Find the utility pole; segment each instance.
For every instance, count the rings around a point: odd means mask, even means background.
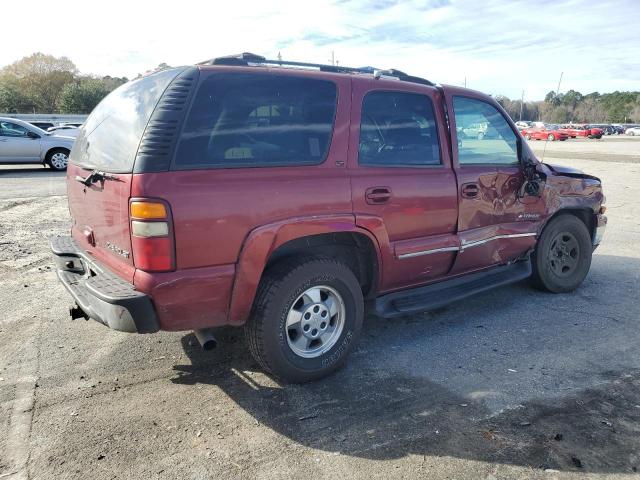
[[[334,67],[335,65],[335,53],[333,49],[331,52],[331,63]]]
[[[281,63],[282,59],[282,56],[280,51],[279,51],[277,57],[279,62],[280,61]]]
[[[561,72],[561,73],[558,84],[556,92],[556,97],[558,97],[561,83],[563,76],[563,72]]]
[[[467,79],[465,74],[464,81],[464,86],[466,89],[467,83]]]
[[[523,108],[524,90],[522,92],[521,98],[520,113],[519,117],[519,121],[522,121]]]

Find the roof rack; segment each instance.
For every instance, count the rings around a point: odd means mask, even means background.
[[[261,65],[267,65],[300,67],[317,69],[324,72],[343,73],[373,74],[374,78],[378,79],[384,76],[390,76],[398,79],[404,81],[432,86],[436,84],[426,79],[410,75],[395,69],[378,69],[369,66],[360,68],[302,62],[278,60],[269,60],[262,56],[247,52],[241,54],[219,57],[197,63],[200,65],[215,65],[238,66]]]

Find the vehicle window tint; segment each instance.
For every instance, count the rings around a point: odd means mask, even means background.
[[[175,161],[175,168],[193,168],[255,166],[262,167],[273,166],[318,164],[324,161],[328,151],[333,127],[337,97],[336,85],[332,82],[321,80],[279,75],[231,74],[214,74],[204,80],[197,93],[179,143]]]
[[[458,142],[458,160],[461,165],[470,164],[518,164],[517,137],[502,114],[494,106],[482,101],[464,97],[454,97],[453,102]]]
[[[102,100],[90,114],[80,131],[70,157],[69,161],[87,168],[93,168],[111,172],[131,172],[142,135],[152,113],[161,96],[171,81],[180,73],[183,69],[169,69],[131,81],[119,87]]]
[[[400,166],[440,165],[441,161],[435,118],[431,98],[419,94],[381,91],[367,94],[363,101],[360,131],[359,163],[363,165]]]
[[[26,137],[28,133],[28,129],[20,125],[10,122],[2,121],[0,124],[0,136],[11,137]]]

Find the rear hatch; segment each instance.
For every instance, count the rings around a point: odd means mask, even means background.
[[[132,281],[134,272],[129,221],[129,203],[134,163],[140,142],[153,111],[166,88],[183,69],[169,69],[129,82],[109,94],[93,111],[81,129],[71,152],[67,175],[67,187],[69,207],[72,220],[72,235],[78,245],[97,260],[128,281]],[[79,181],[86,178],[94,171],[105,173],[104,178],[87,185]]]

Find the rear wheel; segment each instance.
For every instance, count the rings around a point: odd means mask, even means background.
[[[68,150],[59,148],[61,149],[53,149],[48,152],[45,160],[48,165],[54,170],[58,171],[62,171],[66,170],[68,164],[69,152]]]
[[[261,367],[275,376],[287,382],[300,383],[322,378],[342,366],[360,334],[364,310],[361,286],[352,271],[344,264],[334,259],[313,258],[295,258],[283,261],[266,272],[259,287],[251,317],[245,326],[245,334],[250,351]]]
[[[581,284],[588,273],[590,267],[592,255],[592,247],[590,235],[584,223],[575,216],[568,214],[563,214],[551,220],[544,230],[538,242],[533,258],[533,273],[532,280],[534,285],[539,288],[554,293],[570,292],[574,290]]]
[[[530,134],[527,133],[525,136],[525,137],[527,140],[531,140],[531,138],[532,138]]]

